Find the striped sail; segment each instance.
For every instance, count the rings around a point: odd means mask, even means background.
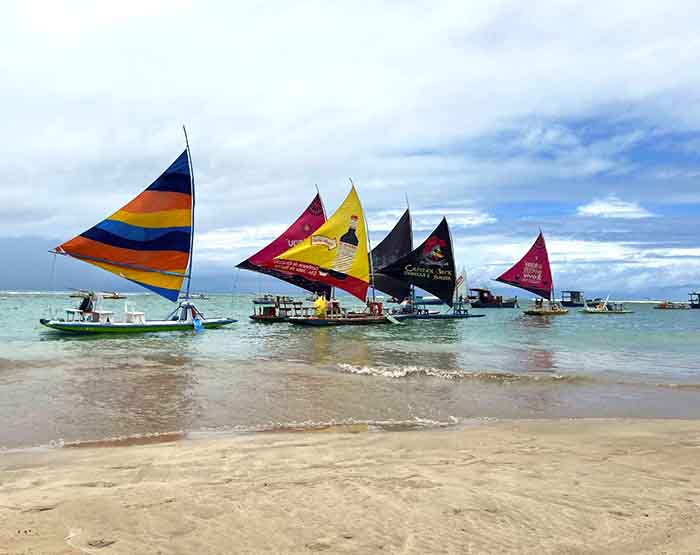
[[[106,219],[79,235],[57,247],[55,252],[77,258],[136,283],[172,301],[177,301],[183,279],[187,277],[191,252],[192,218],[192,183],[188,155],[186,149],[147,189]]]

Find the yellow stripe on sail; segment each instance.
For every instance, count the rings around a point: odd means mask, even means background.
[[[369,283],[370,271],[367,244],[366,225],[363,210],[354,185],[345,200],[332,216],[310,236],[305,239],[300,243],[275,258],[294,261],[315,265],[328,270],[335,270]]]
[[[191,209],[179,209],[156,212],[144,213],[128,212],[121,209],[107,219],[125,223],[136,227],[153,228],[178,227],[189,227],[191,224]]]
[[[83,260],[112,273],[133,281],[161,288],[168,289],[179,290],[183,281],[183,277],[177,276],[166,275],[155,272],[141,271],[89,260]],[[186,269],[167,270],[174,273],[185,274]]]

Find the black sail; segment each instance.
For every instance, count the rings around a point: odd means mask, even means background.
[[[412,228],[409,210],[407,209],[390,232],[371,252],[372,262],[374,273],[374,285],[376,289],[388,294],[400,301],[410,295],[410,283],[392,277],[384,273],[383,269],[410,253],[413,247],[412,242]]]
[[[382,273],[401,282],[410,283],[433,294],[449,306],[453,305],[455,286],[456,272],[452,241],[447,221],[444,217],[439,225],[423,243],[410,253],[386,267],[382,268]]]

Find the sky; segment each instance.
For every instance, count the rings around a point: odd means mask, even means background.
[[[274,238],[304,209],[319,187],[329,213],[341,203],[353,178],[366,212],[373,243],[379,242],[410,201],[417,245],[445,215],[452,229],[459,266],[466,266],[470,283],[514,295],[517,290],[490,281],[523,255],[542,228],[549,248],[556,288],[629,298],[685,298],[689,290],[700,287],[700,243],[697,224],[700,205],[700,2],[559,2],[190,2],[185,0],[101,2],[0,2],[0,117],[2,121],[0,169],[0,289],[96,288],[134,290],[130,284],[72,259],[54,260],[46,251],[97,223],[149,185],[185,148],[181,125],[188,125],[197,190],[193,289],[204,290],[285,289],[281,284],[232,267]]]

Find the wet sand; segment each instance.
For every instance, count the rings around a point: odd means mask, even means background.
[[[0,455],[0,553],[296,553],[315,552],[338,553],[698,553],[700,549],[700,421],[666,420],[588,420],[492,421],[460,429],[374,433],[348,433],[362,428],[326,433],[303,432],[177,441],[159,444],[11,452]]]

